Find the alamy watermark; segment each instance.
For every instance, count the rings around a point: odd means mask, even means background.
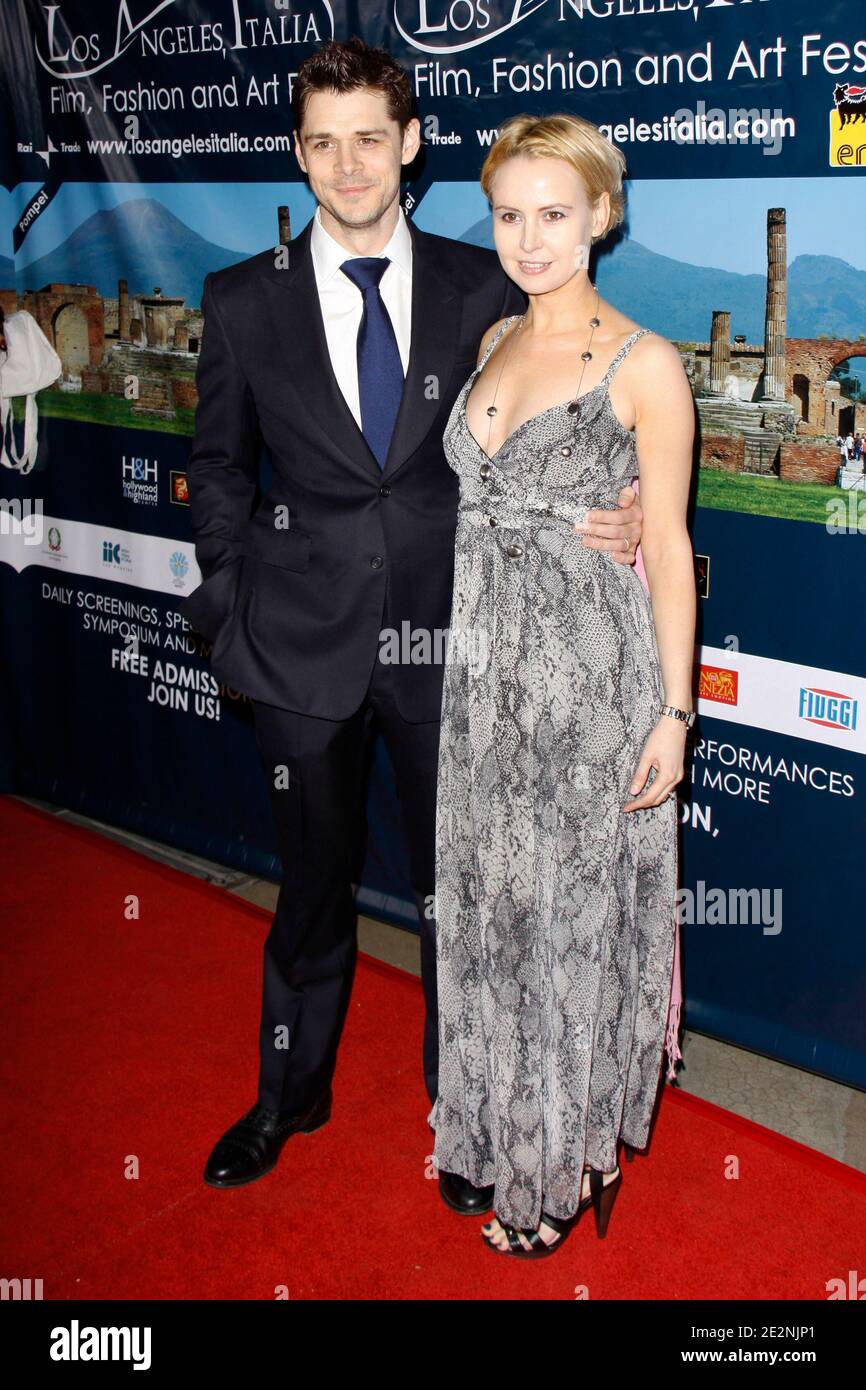
[[[825,525],[827,533],[831,535],[866,535],[866,494],[860,489],[850,488],[840,496],[835,496],[824,503],[827,519]]]
[[[763,935],[778,935],[782,928],[782,888],[708,888],[704,880],[698,880],[695,889],[681,888],[676,894],[677,920],[682,925],[762,925]]]
[[[675,899],[676,920],[681,925],[760,925],[764,935],[778,935],[782,929],[782,888],[733,888],[707,887],[705,880],[698,880],[694,889],[682,888],[677,891]],[[425,896],[423,914],[426,920],[435,920],[437,916],[436,894]]]
[[[444,665],[447,659],[449,664],[465,664],[477,672],[485,670],[488,664],[490,648],[486,629],[474,627],[426,628],[414,628],[408,620],[403,620],[399,628],[385,628],[380,631],[379,640],[380,644],[379,659],[385,665]]]
[[[42,498],[16,498],[10,499],[0,498],[0,535],[11,535],[24,534],[24,545],[42,545],[44,529],[44,507]]]
[[[701,98],[693,108],[681,107],[670,117],[670,139],[679,144],[761,144],[765,155],[776,155],[781,151],[783,139],[796,134],[796,125],[793,117],[785,116],[779,108],[727,108],[709,107]]]

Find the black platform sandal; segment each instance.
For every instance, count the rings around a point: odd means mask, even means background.
[[[590,1189],[590,1196],[582,1200],[578,1209],[577,1217],[591,1205],[594,1210],[597,1234],[600,1239],[605,1238],[616,1195],[622,1182],[622,1170],[617,1164],[616,1175],[609,1183],[604,1184],[604,1175],[600,1170],[589,1167]]]
[[[569,1218],[558,1218],[542,1211],[539,1224],[544,1223],[559,1233],[557,1239],[547,1244],[536,1229],[520,1229],[500,1220],[500,1225],[507,1236],[509,1244],[507,1249],[500,1248],[491,1237],[481,1232],[484,1242],[497,1254],[526,1259],[537,1259],[552,1255],[562,1246],[579,1219],[580,1209]],[[521,1234],[526,1238],[532,1248],[528,1250],[524,1247],[519,1238]]]

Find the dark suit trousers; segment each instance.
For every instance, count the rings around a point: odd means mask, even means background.
[[[376,659],[364,704],[351,718],[338,721],[315,718],[253,700],[255,735],[270,792],[284,876],[273,921],[265,944],[260,1042],[259,1102],[269,1109],[297,1113],[307,1108],[333,1075],[338,1044],[348,1004],[357,952],[356,916],[351,883],[357,879],[365,821],[366,784],[374,732],[380,729],[394,769],[409,854],[412,883],[420,919],[422,980],[426,1009],[423,1054],[424,1081],[432,1104],[437,1091],[438,1039],[435,969],[435,923],[430,913],[434,895],[435,817],[439,721],[414,724],[403,720],[393,697],[393,667]]]

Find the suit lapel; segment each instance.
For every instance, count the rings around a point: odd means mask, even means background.
[[[261,273],[260,283],[267,302],[275,335],[293,386],[306,407],[323,426],[332,444],[339,448],[351,463],[366,475],[381,476],[379,465],[362,434],[336,380],[330,357],[309,245],[312,222],[288,245],[289,265],[283,269],[271,267]]]
[[[325,424],[329,440],[342,451],[352,465],[377,478],[392,476],[423,442],[438,414],[442,393],[452,374],[459,325],[458,296],[448,283],[448,267],[437,252],[437,243],[409,223],[413,249],[410,351],[401,402],[384,469],[380,469],[338,385],[330,359],[309,244],[312,222],[289,245],[289,265],[284,270],[269,266],[259,277],[276,338],[292,383],[307,407]]]
[[[410,351],[401,403],[382,476],[391,477],[423,442],[432,427],[440,408],[441,394],[449,382],[453,369],[459,329],[458,296],[449,283],[448,267],[437,252],[438,242],[417,230],[410,221],[409,226],[413,244],[412,294]]]

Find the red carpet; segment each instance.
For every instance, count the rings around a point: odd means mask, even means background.
[[[2,1154],[2,1277],[43,1278],[45,1299],[272,1299],[281,1285],[292,1299],[574,1299],[584,1287],[592,1299],[827,1299],[826,1282],[862,1270],[866,1238],[866,1176],[666,1085],[649,1154],[626,1165],[607,1240],[599,1242],[588,1214],[559,1255],[539,1263],[508,1261],[483,1247],[476,1220],[451,1214],[440,1201],[427,1159],[433,1147],[421,1074],[422,993],[417,979],[361,956],[334,1086],[334,1118],[319,1133],[291,1138],[274,1173],[233,1193],[206,1188],[200,1170],[215,1139],[255,1098],[260,961],[269,916],[221,891],[9,798],[0,798],[5,875],[2,1072],[6,1104]],[[739,1162],[739,1180],[724,1177],[732,1154]],[[137,919],[125,915],[130,894],[140,902]]]

